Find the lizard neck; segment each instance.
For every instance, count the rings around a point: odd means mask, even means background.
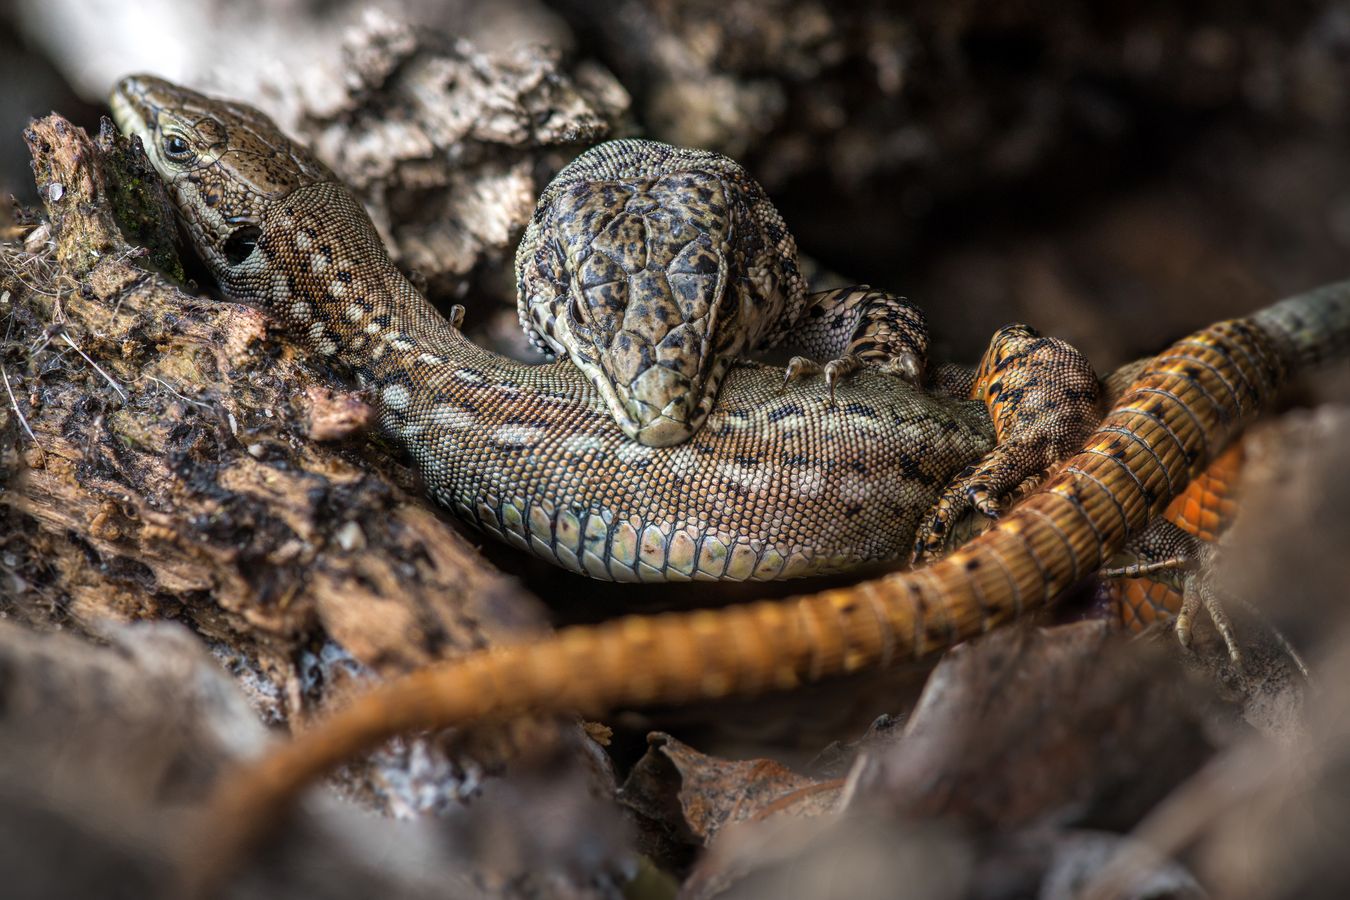
[[[465,362],[484,354],[433,308],[394,265],[364,208],[349,192],[332,182],[297,189],[265,213],[258,249],[262,254],[260,273],[245,273],[242,283],[226,284],[228,292],[257,300],[307,343],[316,354],[350,369],[363,386],[382,381],[391,373],[406,370],[410,360],[420,358]]]

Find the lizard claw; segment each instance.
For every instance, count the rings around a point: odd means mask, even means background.
[[[823,368],[829,395],[829,406],[835,406],[835,390],[838,382],[862,368],[863,364],[857,357],[847,356],[828,361]]]
[[[887,360],[878,367],[879,371],[897,377],[915,387],[921,387],[924,374],[924,366],[922,358],[916,353],[905,351]]]
[[[991,521],[998,518],[1004,506],[995,491],[986,483],[979,479],[979,467],[973,466],[967,469],[945,489],[917,533],[914,549],[914,564],[930,562],[942,555],[952,542],[951,536],[961,517],[973,509]]]
[[[1175,621],[1176,635],[1182,646],[1189,649],[1192,642],[1192,625],[1199,610],[1203,607],[1225,643],[1230,660],[1237,669],[1242,670],[1243,656],[1230,619],[1219,598],[1199,571],[1192,571],[1187,573],[1183,583],[1182,604]]]
[[[793,356],[786,367],[783,385],[784,389],[792,381],[819,374],[824,374],[829,396],[829,405],[834,406],[836,386],[843,380],[864,369],[870,369],[898,377],[911,384],[917,386],[922,377],[922,362],[916,354],[906,352],[879,365],[872,364],[853,354],[847,354],[822,364],[803,356]]]
[[[823,370],[820,365],[810,358],[802,356],[795,356],[790,359],[786,368],[782,386],[784,390],[790,382],[799,380],[819,373]]]
[[[988,518],[995,519],[1001,515],[1004,507],[1003,501],[987,484],[977,483],[967,487],[965,491],[967,499],[971,507]]]

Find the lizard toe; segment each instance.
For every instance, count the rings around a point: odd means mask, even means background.
[[[838,383],[863,368],[863,362],[854,356],[845,356],[828,361],[823,367],[829,398],[830,405],[833,406],[835,401],[835,390]]]
[[[876,363],[852,354],[846,354],[821,364],[806,356],[793,356],[786,367],[783,384],[784,388],[791,382],[820,374],[824,374],[830,405],[834,404],[836,388],[842,381],[865,369],[896,377],[912,386],[919,386],[923,376],[923,366],[919,357],[911,353],[906,353],[881,363]]]
[[[793,356],[786,365],[783,383],[784,390],[789,383],[807,378],[820,373],[823,369],[818,363],[808,357],[802,356]]]
[[[975,480],[978,474],[972,467],[949,485],[943,492],[917,532],[914,553],[914,562],[918,564],[930,562],[938,558],[959,541],[958,526],[970,511],[982,512],[977,498],[985,497],[986,486]],[[987,522],[996,517],[997,511],[994,516],[986,516]]]
[[[925,372],[923,359],[916,353],[906,351],[886,361],[878,366],[879,371],[898,378],[915,387],[921,387]]]

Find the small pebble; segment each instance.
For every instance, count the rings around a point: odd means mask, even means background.
[[[336,540],[343,551],[348,552],[361,548],[366,544],[364,534],[359,525],[353,521],[349,521],[336,531]]]

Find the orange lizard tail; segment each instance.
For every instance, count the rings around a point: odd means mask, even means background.
[[[1350,349],[1350,282],[1287,300],[1251,317],[1219,323],[1180,341],[1150,362],[1078,454],[989,531],[934,565],[808,596],[720,610],[622,618],[602,625],[564,629],[554,636],[473,654],[386,682],[222,784],[211,829],[216,869],[260,834],[307,784],[333,766],[401,732],[439,728],[537,710],[599,714],[614,706],[680,702],[788,688],[809,681],[928,656],[1049,602],[1097,568],[1155,515],[1268,404],[1287,372]]]

